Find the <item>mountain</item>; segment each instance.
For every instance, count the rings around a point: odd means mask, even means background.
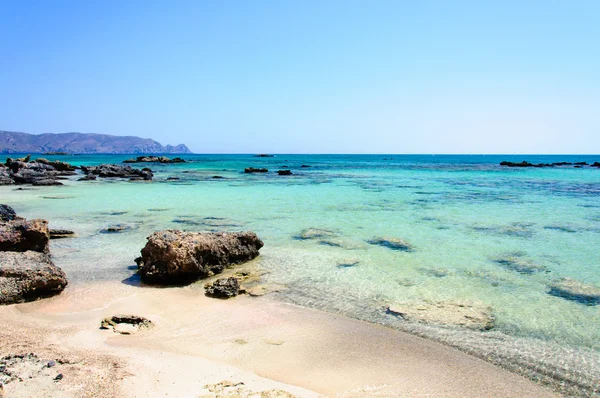
[[[94,154],[98,153],[113,154],[177,154],[192,153],[184,144],[174,146],[168,145],[164,146],[154,140],[131,136],[117,136],[101,134],[68,133],[54,134],[49,133],[36,135],[19,132],[0,131],[0,153],[30,153],[63,152],[82,154]]]

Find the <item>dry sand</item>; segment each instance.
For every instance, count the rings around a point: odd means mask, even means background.
[[[7,397],[259,397],[310,397],[321,396],[360,397],[368,396],[387,397],[411,396],[460,397],[548,397],[556,395],[543,387],[491,364],[435,342],[380,326],[271,300],[268,296],[255,298],[244,296],[225,301],[205,297],[200,285],[178,288],[143,288],[116,283],[69,286],[60,296],[45,300],[0,308],[0,355],[35,353],[37,358],[21,359],[20,369],[13,369],[23,380],[14,380],[3,386]],[[101,319],[120,313],[140,315],[152,320],[154,327],[131,335],[122,335],[99,329]],[[57,361],[50,368],[44,365],[51,360]],[[59,374],[64,375],[60,381],[53,380]]]

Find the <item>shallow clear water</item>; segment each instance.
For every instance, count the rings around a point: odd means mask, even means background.
[[[508,169],[497,166],[501,160],[543,162],[600,160],[600,156],[517,156],[279,155],[272,158],[257,158],[250,155],[188,155],[194,163],[149,166],[156,172],[153,183],[99,180],[95,182],[68,181],[65,187],[33,187],[17,192],[14,186],[0,187],[0,202],[10,204],[23,216],[49,219],[51,227],[74,229],[79,237],[51,242],[56,264],[65,269],[72,285],[97,280],[118,280],[135,283],[133,262],[151,232],[167,228],[191,230],[254,230],[265,243],[259,264],[270,271],[266,278],[289,286],[279,297],[307,306],[343,312],[364,319],[385,323],[385,306],[391,303],[418,303],[424,301],[462,301],[488,304],[496,316],[496,331],[515,336],[545,340],[567,346],[600,349],[600,307],[548,295],[550,282],[565,276],[595,287],[600,286],[600,201],[600,169],[549,168],[545,169]],[[130,156],[46,156],[78,164],[119,163]],[[380,236],[402,238],[414,247],[410,253],[367,243]],[[537,268],[530,273],[516,271],[498,261],[511,256]],[[329,229],[331,236],[320,239],[299,239],[299,235],[307,228]],[[132,228],[117,234],[100,233],[104,227],[121,223]],[[243,174],[244,167],[269,167],[269,174]],[[272,173],[286,164],[294,174],[288,177]],[[167,177],[180,177],[179,181],[166,181]]]

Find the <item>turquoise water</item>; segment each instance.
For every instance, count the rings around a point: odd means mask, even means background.
[[[74,229],[78,238],[53,241],[54,261],[67,272],[72,285],[97,280],[122,280],[134,283],[132,263],[152,231],[168,228],[191,230],[254,230],[265,243],[259,265],[270,271],[266,279],[289,286],[279,297],[299,304],[334,311],[382,323],[390,323],[384,307],[391,303],[462,301],[489,304],[496,319],[495,331],[511,336],[550,342],[566,347],[600,350],[600,306],[587,305],[547,294],[552,281],[566,276],[591,286],[600,287],[600,169],[586,168],[509,169],[498,166],[500,160],[542,162],[575,161],[600,162],[600,156],[520,156],[278,155],[269,159],[244,155],[188,155],[195,162],[171,165],[149,165],[156,172],[153,183],[99,180],[95,182],[67,181],[64,187],[38,187],[16,192],[15,187],[0,187],[0,198],[25,216],[47,218],[53,227]],[[78,164],[119,163],[130,156],[46,156]],[[400,238],[414,246],[410,253],[367,243],[379,235]],[[517,272],[498,261],[511,256],[536,267],[533,273]],[[266,167],[273,172],[286,165],[295,175],[243,174],[244,167]],[[331,236],[323,239],[299,239],[299,235],[307,228],[327,229]],[[119,222],[132,228],[119,234],[103,234],[98,231]],[[165,181],[169,177],[179,177],[179,181]]]

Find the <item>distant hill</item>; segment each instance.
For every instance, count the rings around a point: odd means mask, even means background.
[[[54,134],[49,133],[36,135],[19,132],[0,131],[0,153],[30,153],[63,152],[82,154],[94,154],[98,153],[113,154],[183,154],[192,152],[183,144],[174,146],[168,145],[164,146],[154,140],[132,136],[117,136],[101,134],[68,133]]]

